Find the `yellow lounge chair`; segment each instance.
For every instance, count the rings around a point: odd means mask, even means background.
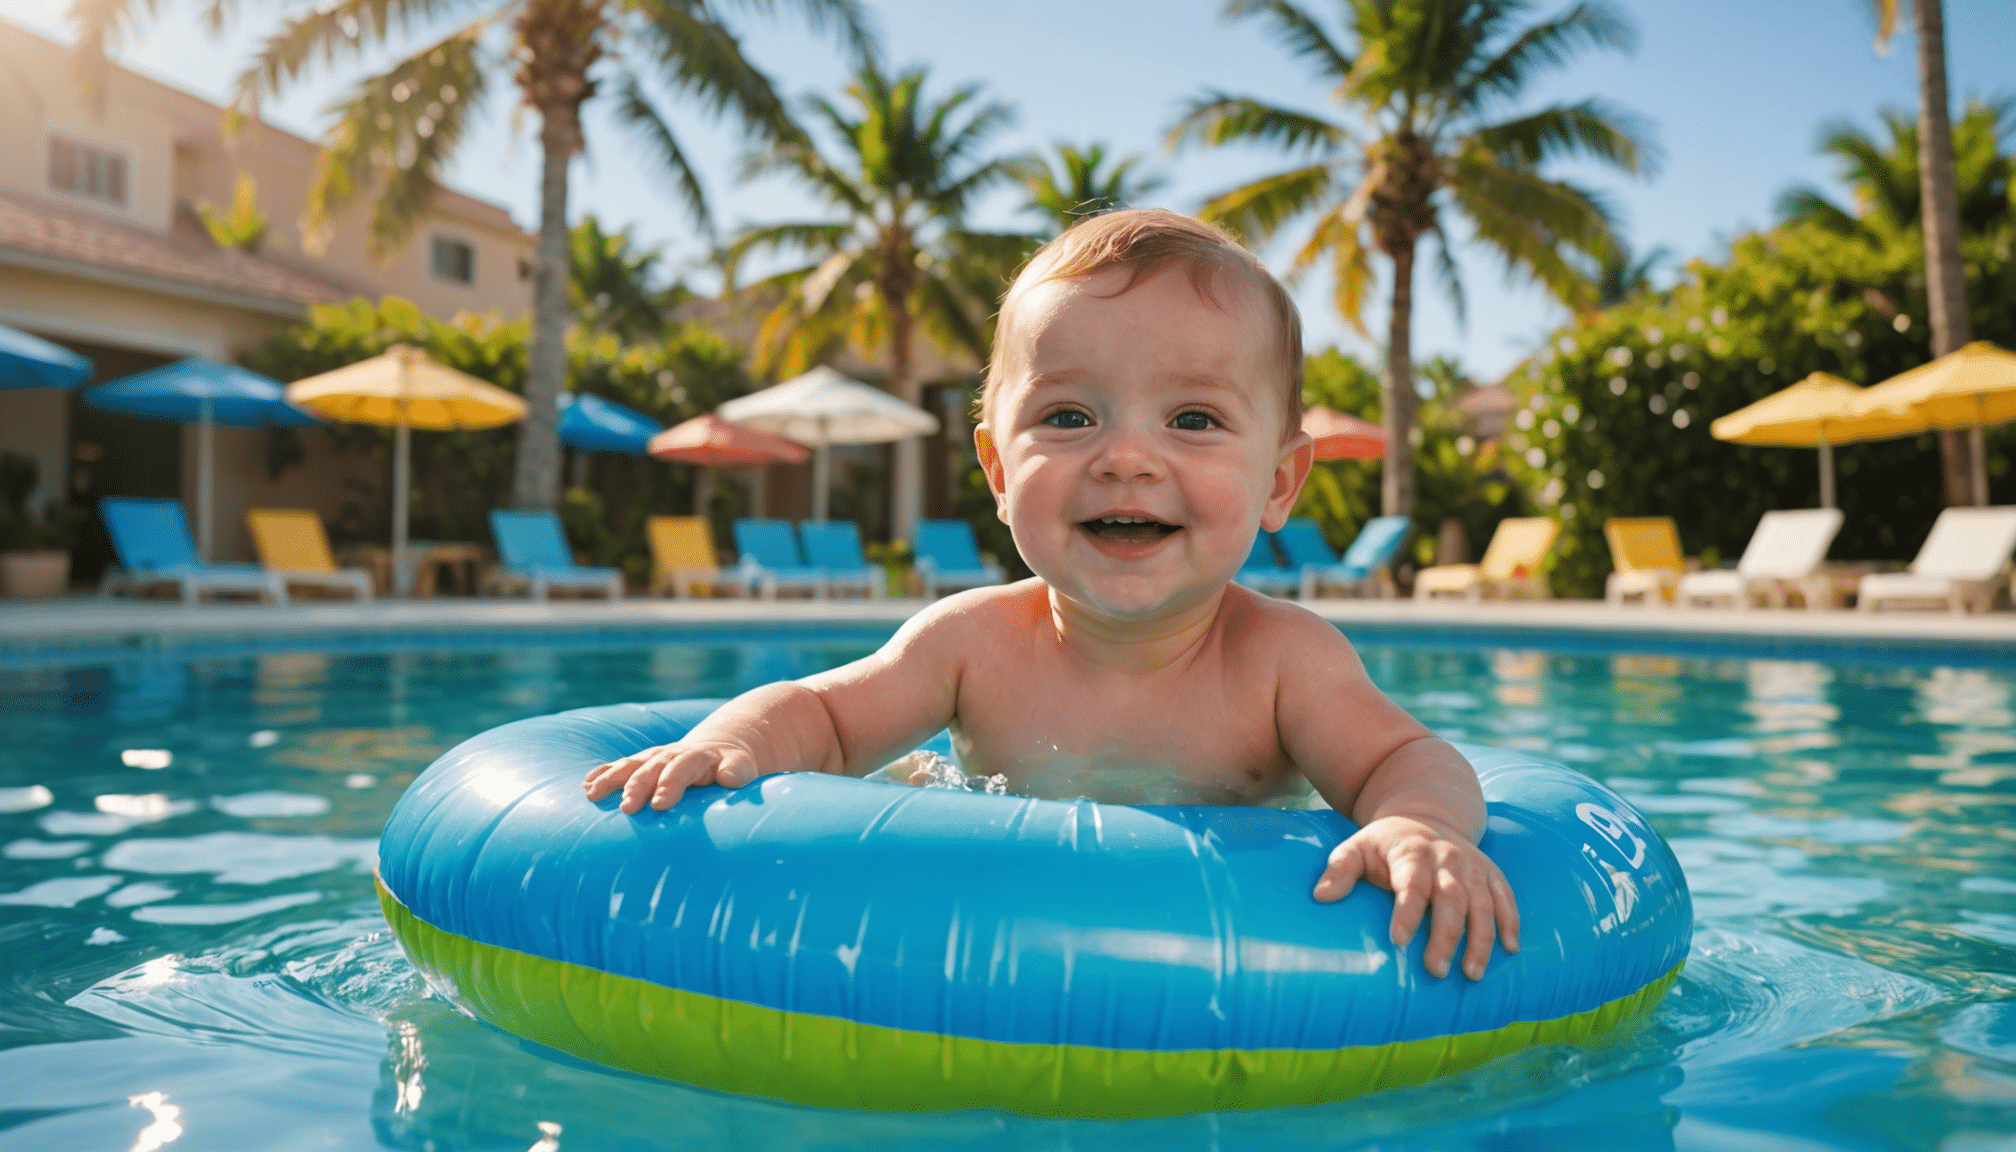
[[[373,599],[371,574],[363,569],[339,569],[331,552],[321,518],[312,510],[252,508],[246,515],[261,565],[288,586],[306,586],[346,590],[362,603]]]
[[[1441,594],[1460,595],[1474,602],[1490,595],[1505,598],[1520,596],[1544,598],[1551,594],[1541,568],[1557,533],[1557,526],[1550,518],[1511,518],[1500,522],[1480,564],[1441,565],[1425,569],[1415,577],[1414,598],[1423,602]]]
[[[1681,578],[1687,569],[1674,523],[1669,517],[1643,517],[1639,518],[1611,518],[1604,523],[1604,531],[1613,562],[1613,571],[1606,581],[1606,600],[1614,607],[1621,607],[1630,596],[1638,596],[1644,604],[1671,603]]]
[[[679,599],[693,595],[696,587],[705,589],[709,596],[725,589],[741,593],[747,585],[733,574],[724,574],[719,566],[707,521],[703,517],[652,516],[647,523],[647,537],[653,561],[651,593],[658,596],[669,589]]]

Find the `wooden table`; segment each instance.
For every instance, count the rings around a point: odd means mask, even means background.
[[[409,541],[406,552],[408,562],[413,568],[412,597],[432,598],[447,590],[462,596],[475,596],[481,593],[488,563],[488,549],[481,544],[464,542]],[[369,545],[348,550],[345,562],[370,569],[378,595],[390,595],[394,588],[391,553],[389,547]]]

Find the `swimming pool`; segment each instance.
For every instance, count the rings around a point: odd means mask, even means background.
[[[1164,1148],[1794,1148],[1983,1150],[2016,1147],[2016,781],[2016,670],[1596,651],[1587,645],[1474,647],[1383,632],[1360,644],[1379,684],[1445,735],[1553,755],[1628,793],[1668,837],[1688,870],[1699,921],[1690,966],[1649,1027],[1602,1050],[1539,1049],[1420,1088],[1317,1108],[1130,1122],[1049,1121],[985,1112],[919,1116],[836,1113],[711,1094],[577,1064],[467,1020],[419,988],[376,911],[369,874],[376,836],[402,785],[451,743],[512,718],[614,700],[717,695],[831,666],[867,652],[883,632],[695,633],[676,642],[599,641],[370,652],[120,656],[88,664],[0,670],[7,750],[0,762],[0,1134],[8,1147],[63,1149],[425,1148],[502,1149],[977,1147],[1006,1151],[1158,1145]]]

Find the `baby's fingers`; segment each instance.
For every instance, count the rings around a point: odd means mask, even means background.
[[[1446,977],[1466,927],[1474,900],[1464,886],[1446,865],[1434,871],[1431,904],[1429,940],[1424,953],[1424,964],[1436,978]],[[1490,937],[1486,928],[1485,947],[1488,953]],[[1472,934],[1473,947],[1477,938]]]
[[[1430,874],[1420,867],[1418,862],[1410,858],[1390,863],[1390,887],[1394,895],[1394,912],[1390,925],[1390,938],[1395,946],[1403,948],[1412,940],[1428,909]]]
[[[1352,891],[1356,883],[1365,873],[1364,861],[1352,841],[1348,840],[1333,850],[1313,891],[1314,898],[1321,902],[1333,902],[1342,899]]]
[[[1479,891],[1472,892],[1468,910],[1467,943],[1464,954],[1463,969],[1466,976],[1473,981],[1482,979],[1490,958],[1496,934],[1496,923],[1493,912],[1495,902],[1491,899],[1488,884],[1479,883]]]

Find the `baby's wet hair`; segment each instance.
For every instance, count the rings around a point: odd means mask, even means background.
[[[1043,246],[1022,270],[1003,299],[980,403],[983,419],[988,400],[1000,384],[1014,325],[1014,311],[1022,296],[1042,283],[1088,276],[1114,266],[1126,267],[1130,272],[1122,293],[1168,266],[1183,270],[1200,297],[1219,309],[1227,308],[1226,285],[1250,292],[1274,326],[1270,361],[1275,365],[1284,405],[1284,439],[1301,428],[1303,368],[1302,330],[1298,310],[1289,294],[1253,254],[1223,230],[1188,216],[1161,209],[1126,209],[1089,216]]]

